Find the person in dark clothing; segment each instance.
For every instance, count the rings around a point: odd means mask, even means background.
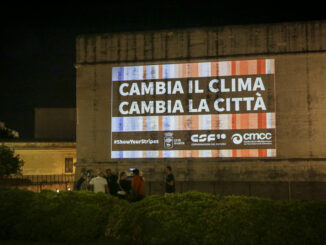
[[[173,195],[175,192],[175,182],[174,175],[172,173],[172,168],[169,166],[167,166],[165,170],[166,174],[165,189],[165,196]]]
[[[121,172],[120,175],[119,186],[120,184],[120,191],[118,193],[119,198],[128,200],[129,199],[130,199],[131,181],[127,180],[127,176],[125,172]]]
[[[116,193],[118,192],[120,188],[119,189],[118,179],[117,175],[112,174],[110,178],[110,183],[108,183],[109,188],[110,192],[111,195],[115,196],[119,195]]]
[[[108,183],[108,186],[110,186],[111,179],[112,175],[112,173],[111,169],[106,169],[106,176],[105,177]]]
[[[81,190],[87,190],[87,174],[85,173],[83,173],[79,180],[76,183],[76,190],[80,191]]]

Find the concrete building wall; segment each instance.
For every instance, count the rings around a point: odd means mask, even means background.
[[[35,120],[34,125],[35,125],[34,134],[34,138],[41,140],[76,140],[76,108],[36,108],[35,111],[35,117],[34,115]]]
[[[168,164],[172,166],[177,179],[181,183],[249,183],[306,183],[310,182],[321,183],[326,182],[326,131],[324,127],[326,120],[326,94],[326,21],[315,21],[313,22],[284,23],[264,25],[228,26],[212,28],[155,31],[151,32],[120,33],[84,36],[77,37],[77,123],[77,172],[82,168],[111,168],[117,171],[126,170],[130,167],[138,167],[143,170],[146,181],[154,183],[162,183],[164,166]],[[213,61],[261,59],[275,59],[276,115],[277,157],[268,159],[196,159],[161,160],[155,159],[109,161],[110,133],[110,93],[111,71],[113,66]],[[265,190],[273,195],[281,185]],[[286,191],[289,196],[289,186],[285,184]],[[248,190],[247,186],[240,184],[241,188]]]
[[[97,35],[82,35],[77,38],[77,49],[76,64],[114,63],[137,62],[152,61],[170,61],[176,59],[186,59],[186,60],[228,57],[228,58],[246,55],[255,55],[312,52],[319,52],[326,49],[326,36],[325,21],[314,21],[312,22],[305,22],[251,25],[241,26],[224,26],[213,28],[203,28],[176,30],[150,31],[145,32],[117,33]]]
[[[19,154],[24,161],[24,165],[22,169],[22,175],[53,175],[72,174],[65,172],[65,158],[72,158],[74,164],[76,161],[76,143],[60,142],[7,142],[4,144],[15,150],[15,154]],[[74,173],[75,167],[74,165],[73,171]]]

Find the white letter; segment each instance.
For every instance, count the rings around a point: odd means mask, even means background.
[[[180,81],[176,81],[173,89],[172,94],[176,94],[178,91],[180,94],[184,94],[184,93],[181,82]]]
[[[242,78],[239,78],[238,81],[238,90],[239,92],[243,90],[250,91],[251,91],[251,78],[247,78],[245,84]]]
[[[242,101],[242,98],[232,98],[232,101],[235,102],[235,111],[239,111],[240,107],[239,109],[239,102]]]
[[[229,88],[225,88],[225,79],[221,79],[221,92],[230,92],[230,89]]]
[[[214,93],[220,92],[219,91],[219,90],[220,89],[216,88],[213,87],[214,83],[218,83],[220,81],[216,79],[214,79],[210,81],[209,84],[209,90]]]
[[[189,80],[188,83],[189,88],[188,91],[190,93],[192,93],[193,89],[193,85],[192,80]]]
[[[236,79],[234,78],[232,78],[232,92],[235,92],[236,90]]]
[[[172,113],[176,113],[177,109],[180,113],[183,113],[184,112],[182,104],[180,100],[176,100],[174,105]]]
[[[167,113],[171,113],[171,102],[172,104],[171,100],[167,100],[167,106],[166,107]]]
[[[141,101],[141,114],[150,113],[148,114],[153,114],[154,112],[154,103],[153,101],[149,101],[148,105],[147,106],[146,101]]]
[[[210,142],[214,141],[215,139],[215,135],[213,134],[209,134],[208,137],[207,141]]]
[[[203,93],[204,91],[204,90],[199,88],[199,80],[195,80],[195,93]]]
[[[119,106],[119,110],[120,114],[124,115],[128,114],[128,111],[124,111],[123,108],[123,106],[127,105],[128,107],[129,103],[127,102],[121,102]]]
[[[165,94],[166,93],[165,82],[159,81],[157,82],[156,83],[156,94],[161,95],[161,94]]]
[[[136,83],[132,83],[130,90],[129,95],[135,95],[133,94],[140,95],[140,90],[139,92],[138,84]]]
[[[226,98],[226,111],[230,111],[231,109],[230,110],[231,101],[230,103],[230,98]]]
[[[254,112],[255,111],[259,109],[266,110],[266,106],[265,105],[262,97],[258,97],[255,104],[254,108]]]
[[[193,108],[193,100],[191,99],[188,100],[189,112],[197,112],[197,110]]]
[[[167,94],[171,94],[171,84],[172,86],[171,82],[172,81],[167,81]]]
[[[191,141],[194,142],[198,142],[198,134],[195,134],[191,136]]]
[[[160,101],[156,101],[156,113],[164,113],[166,110],[165,105],[165,101],[159,100]]]
[[[153,82],[149,82],[147,86],[146,82],[142,82],[141,85],[141,94],[143,95],[148,94],[153,95],[154,91]]]
[[[256,91],[258,87],[259,89],[260,87],[260,90],[264,91],[265,89],[263,82],[261,78],[262,77],[257,77],[254,84],[253,91]]]
[[[124,87],[128,87],[130,85],[127,83],[122,83],[119,88],[119,91],[120,95],[124,96],[128,96],[129,95],[128,92],[124,92],[123,89]]]
[[[219,105],[220,102],[224,102],[224,99],[222,98],[218,98],[220,99],[215,100],[214,105],[214,109],[219,112],[223,112],[225,109],[224,108],[220,108]]]
[[[246,101],[247,102],[246,107],[247,107],[247,111],[251,111],[251,101],[254,101],[254,97],[245,97],[244,96],[243,101]]]
[[[200,111],[205,110],[205,112],[209,112],[209,110],[206,99],[201,99],[199,105],[198,112],[202,112]]]
[[[136,114],[140,114],[139,106],[138,105],[136,101],[133,101],[131,104],[129,112],[129,114],[133,114],[135,111]]]

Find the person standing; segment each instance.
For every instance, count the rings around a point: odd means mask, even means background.
[[[173,195],[175,192],[175,182],[174,175],[172,173],[172,168],[169,166],[167,166],[165,170],[166,174],[165,189],[165,196]]]
[[[110,180],[110,182],[108,186],[109,186],[110,194],[114,196],[115,196],[119,195],[117,193],[120,188],[118,183],[118,179],[117,175],[113,174],[112,173]]]
[[[139,174],[139,170],[138,169],[134,169],[133,172],[133,177],[131,185],[132,189],[133,196],[131,201],[133,202],[142,200],[145,196],[145,183],[143,177],[142,178]]]
[[[104,172],[100,171],[99,172],[97,176],[97,177],[92,178],[89,184],[91,186],[91,190],[96,193],[102,192],[103,193],[108,193],[109,195],[109,190],[107,181],[104,177]]]
[[[83,173],[79,180],[76,183],[76,190],[80,191],[81,190],[87,190],[87,174],[85,173]]]
[[[108,185],[109,187],[111,182],[112,173],[111,169],[106,169],[106,176],[105,177],[107,181]]]
[[[123,199],[128,200],[130,199],[131,183],[128,179],[127,181],[127,176],[125,172],[121,172],[120,174],[120,178],[119,183],[120,191],[118,191],[118,194],[119,198]]]

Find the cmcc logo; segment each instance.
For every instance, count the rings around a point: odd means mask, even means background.
[[[231,138],[231,140],[232,140],[234,144],[241,144],[243,140],[243,139],[242,135],[235,133],[237,134],[233,134]]]
[[[231,140],[232,140],[234,144],[241,144],[243,140],[248,141],[258,141],[271,140],[272,138],[272,134],[270,133],[246,133],[242,135],[237,133],[232,135]]]

